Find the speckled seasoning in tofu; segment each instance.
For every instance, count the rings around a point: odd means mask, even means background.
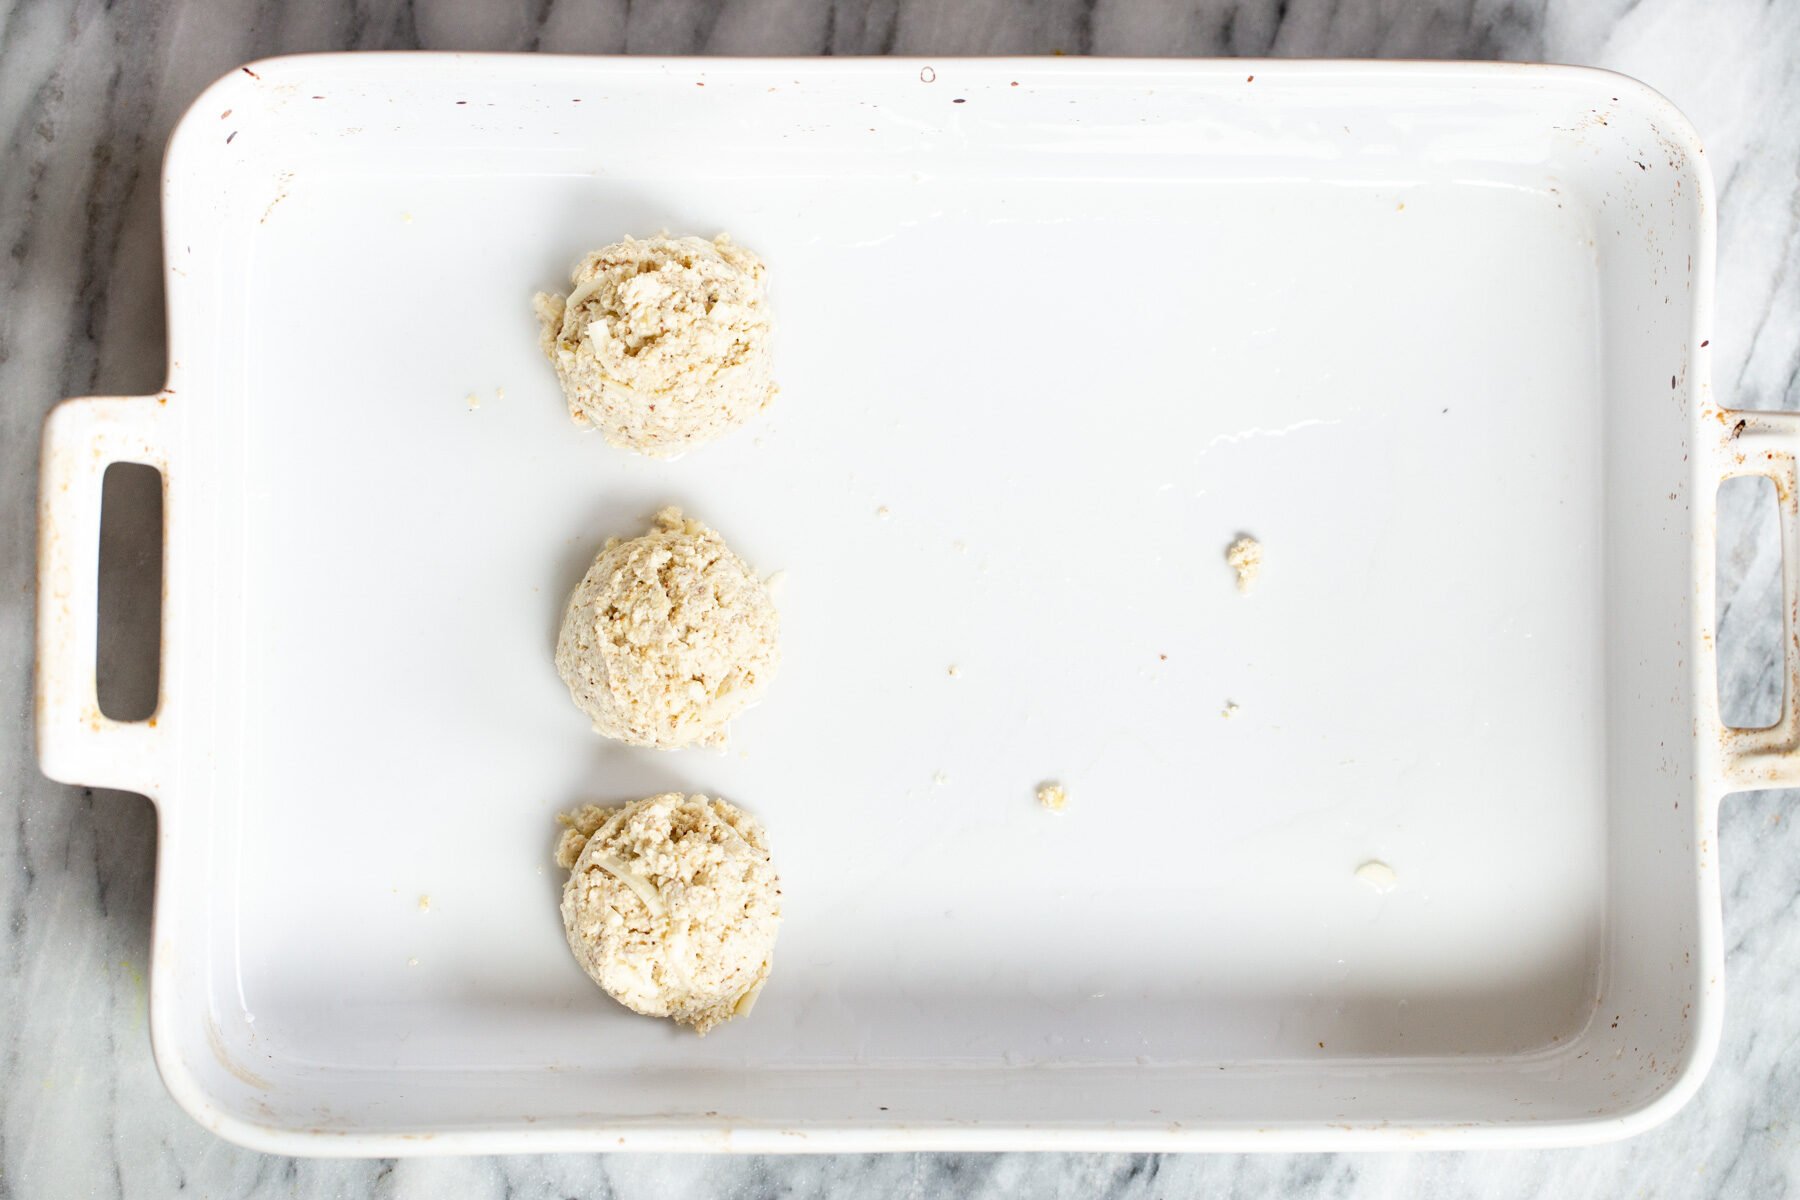
[[[632,1011],[689,1025],[702,1035],[719,1023],[748,1013],[769,975],[781,914],[781,889],[760,824],[724,800],[676,792],[613,808],[589,805],[560,819],[566,827],[556,847],[556,864],[570,871],[560,904],[568,943],[581,968],[614,999]]]
[[[577,707],[588,715],[598,733],[634,745],[667,749],[724,745],[730,720],[762,698],[779,664],[779,616],[766,587],[715,531],[671,508],[658,512],[651,530],[636,539],[610,539],[570,598],[557,643],[555,664]]]
[[[723,234],[711,241],[696,237],[628,239],[588,254],[573,271],[569,294],[539,293],[533,302],[541,325],[541,345],[557,372],[573,421],[600,429],[608,443],[656,458],[672,458],[745,422],[770,403],[777,391],[771,377],[771,322],[762,260]]]

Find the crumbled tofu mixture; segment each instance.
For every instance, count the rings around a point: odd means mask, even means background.
[[[742,424],[769,404],[777,390],[771,378],[771,322],[762,260],[722,234],[711,242],[699,237],[628,239],[588,254],[573,271],[569,295],[539,293],[533,302],[542,327],[541,344],[559,376],[573,421],[599,428],[609,443],[655,458],[670,458]]]
[[[1222,709],[1220,714],[1223,719],[1232,719],[1239,713],[1240,707],[1237,703],[1228,701]]]
[[[1066,790],[1060,783],[1045,783],[1037,788],[1037,800],[1042,807],[1050,811],[1059,812],[1066,810],[1068,800]]]
[[[675,1019],[702,1034],[725,1020],[748,1013],[768,976],[781,916],[781,889],[760,824],[723,800],[669,793],[615,808],[588,806],[560,818],[565,827],[556,849],[555,862],[570,871],[560,905],[569,944],[581,968],[614,999],[638,1014]]]
[[[1385,893],[1393,890],[1397,882],[1397,873],[1387,864],[1379,860],[1369,860],[1357,867],[1355,873],[1356,877],[1379,893]]]
[[[779,616],[766,587],[715,531],[670,507],[658,513],[651,531],[635,539],[610,539],[568,601],[554,660],[575,704],[590,717],[597,732],[632,745],[661,748],[724,745],[730,720],[762,698],[779,665]]]
[[[1246,535],[1238,538],[1227,548],[1226,557],[1228,563],[1236,573],[1238,589],[1242,592],[1249,592],[1261,573],[1263,558],[1262,544],[1256,539]]]

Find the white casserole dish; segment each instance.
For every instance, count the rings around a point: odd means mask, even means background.
[[[152,795],[161,819],[150,1018],[160,1070],[184,1107],[225,1137],[276,1152],[346,1154],[582,1149],[1262,1148],[1570,1144],[1641,1131],[1692,1094],[1721,1021],[1715,808],[1730,787],[1797,783],[1795,686],[1774,731],[1728,732],[1717,718],[1711,628],[1715,486],[1730,473],[1775,477],[1795,562],[1794,418],[1719,411],[1707,381],[1714,210],[1701,146],[1674,108],[1634,81],[1585,69],[1486,65],[1074,61],[672,61],[360,54],[259,62],[210,88],[176,131],[164,178],[171,373],[159,396],[68,401],[45,430],[37,726],[46,774]],[[785,879],[788,922],[757,1012],[702,1039],[619,1010],[584,979],[561,943],[551,816],[583,800],[619,801],[677,787],[726,795],[765,820]],[[571,427],[536,343],[529,301],[596,244],[657,229],[734,234],[771,264],[783,393],[765,420],[673,465],[632,458]],[[560,604],[599,544],[675,501],[714,525],[761,571],[785,570],[783,674],[722,755],[631,752],[591,736],[549,665]],[[103,467],[127,459],[164,471],[167,521],[161,705],[153,722],[110,722],[94,701],[94,554]],[[1259,589],[1237,595],[1222,549],[1242,529],[1267,546]],[[1032,789],[1051,777],[1069,786],[1067,813],[1039,810]],[[1386,894],[1354,876],[1372,858],[1397,872]]]

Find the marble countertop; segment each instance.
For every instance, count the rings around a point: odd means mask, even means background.
[[[1800,4],[1745,0],[982,0],[544,0],[503,6],[466,0],[364,0],[340,4],[234,0],[0,0],[0,246],[0,692],[10,716],[0,736],[0,1196],[220,1196],[1171,1196],[1191,1194],[1482,1197],[1555,1195],[1772,1196],[1800,1186],[1800,1004],[1800,832],[1789,792],[1742,795],[1725,804],[1721,830],[1729,999],[1719,1059],[1696,1099],[1667,1125],[1630,1143],[1575,1151],[1333,1156],[925,1155],[759,1158],[642,1156],[380,1161],[285,1160],[238,1149],[200,1130],[166,1096],[151,1061],[144,1012],[156,819],[141,797],[53,785],[37,773],[29,735],[37,428],[62,395],[153,392],[164,372],[157,186],[162,142],[188,102],[211,80],[248,59],[295,51],[411,48],[665,54],[1025,54],[1355,56],[1539,60],[1602,65],[1642,78],[1682,107],[1705,137],[1721,195],[1715,385],[1727,404],[1800,409]],[[1752,488],[1728,490],[1720,555],[1726,713],[1745,724],[1774,716],[1782,688],[1774,666],[1779,547]]]

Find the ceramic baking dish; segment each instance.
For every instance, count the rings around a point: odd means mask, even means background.
[[[1692,1093],[1715,1047],[1721,996],[1715,807],[1731,787],[1797,783],[1795,687],[1775,730],[1726,731],[1717,714],[1711,625],[1715,487],[1732,473],[1773,477],[1795,561],[1795,419],[1720,410],[1708,384],[1714,209],[1706,163],[1689,123],[1645,86],[1601,71],[1514,65],[1067,61],[682,61],[362,54],[246,66],[205,92],[173,137],[164,184],[171,371],[161,394],[64,403],[44,439],[38,723],[43,770],[56,779],[146,792],[160,809],[151,1024],[158,1064],[178,1101],[225,1137],[274,1151],[341,1154],[574,1149],[1254,1148],[1573,1144],[1641,1131]],[[617,1008],[584,978],[563,946],[551,852],[558,810],[680,788],[726,795],[767,822],[788,907],[774,975],[754,1015],[701,1038]],[[538,348],[530,300],[597,244],[658,230],[731,233],[770,263],[782,394],[763,420],[674,464],[633,458],[572,427]],[[715,525],[758,570],[783,573],[785,668],[723,754],[630,751],[592,736],[549,664],[561,603],[600,544],[673,501]],[[167,489],[162,691],[154,721],[114,723],[95,703],[95,546],[102,469],[119,460],[157,466]],[[1240,595],[1222,551],[1243,530],[1265,545],[1263,578]],[[1068,787],[1067,812],[1040,809],[1033,789],[1052,778]],[[1394,871],[1387,892],[1356,874],[1370,860]]]

